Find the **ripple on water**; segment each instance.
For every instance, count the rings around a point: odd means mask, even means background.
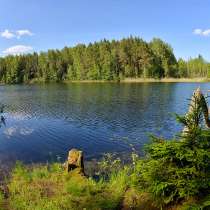
[[[54,160],[59,156],[64,160],[69,149],[73,147],[79,148],[85,151],[86,157],[91,158],[99,157],[102,154],[108,152],[123,152],[130,151],[128,144],[132,143],[140,150],[144,143],[148,141],[148,135],[152,133],[169,138],[173,136],[175,132],[180,131],[181,127],[176,123],[172,113],[177,113],[182,114],[186,112],[188,103],[186,99],[190,98],[194,89],[199,86],[205,91],[209,89],[209,83],[152,83],[130,84],[113,84],[106,83],[102,84],[61,84],[0,86],[0,93],[1,103],[6,105],[5,115],[6,121],[6,126],[2,126],[0,131],[0,162],[4,159],[19,160],[27,162],[44,162]]]

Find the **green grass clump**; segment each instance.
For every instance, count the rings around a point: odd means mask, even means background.
[[[119,206],[125,192],[127,179],[126,173],[123,170],[118,174],[113,175],[109,181],[105,181],[102,179],[97,182],[90,178],[86,178],[76,173],[69,174],[63,170],[60,164],[55,164],[48,166],[33,167],[32,169],[28,169],[19,163],[18,163],[12,174],[12,178],[8,186],[10,192],[9,203],[12,209],[25,210],[59,210],[63,209],[67,210],[69,209],[73,210],[88,209],[92,210],[97,209],[115,209]]]
[[[210,189],[210,142],[206,140],[206,136],[201,135],[199,139],[201,141],[197,144],[193,145],[188,143],[184,141],[165,141],[155,142],[147,146],[147,156],[145,159],[137,161],[135,171],[132,175],[133,181],[134,186],[137,186],[146,191],[151,193],[155,201],[161,206],[163,206],[173,202],[178,202],[183,199],[187,199],[192,196],[200,196],[203,192],[208,193]],[[210,131],[209,135],[208,139],[210,139]]]

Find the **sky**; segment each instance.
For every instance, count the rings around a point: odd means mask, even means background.
[[[74,46],[79,43],[85,43],[85,44],[103,39],[119,39],[127,37],[131,35],[140,37],[149,42],[153,37],[158,37],[169,43],[173,47],[176,57],[186,59],[197,56],[199,54],[203,55],[206,60],[210,61],[210,0],[73,0],[0,0],[0,56],[4,56],[10,54],[15,54],[45,51],[49,49],[61,49],[65,46]]]

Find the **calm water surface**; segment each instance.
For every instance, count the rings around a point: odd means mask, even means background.
[[[200,86],[204,92],[210,89],[210,83],[151,83],[129,84],[113,84],[107,83],[91,84],[87,83],[79,84],[76,83],[72,84],[23,85],[4,86],[0,86],[0,102],[6,105],[4,116],[6,117],[6,125],[0,128],[0,162],[21,160],[26,163],[31,163],[53,161],[59,158],[63,160],[66,158],[68,150],[73,147],[79,148],[85,152],[85,155],[88,159],[100,157],[103,153],[110,152],[115,152],[124,153],[130,151],[127,141],[135,145],[139,151],[148,140],[148,136],[152,133],[167,138],[173,137],[174,134],[181,129],[174,119],[173,113],[183,114],[187,111],[188,99],[196,87]]]

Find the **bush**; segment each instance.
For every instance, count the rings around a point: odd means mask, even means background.
[[[169,141],[153,137],[152,143],[145,146],[145,158],[137,162],[134,172],[132,175],[134,185],[140,187],[144,190],[151,193],[157,203],[160,207],[183,200],[186,200],[193,196],[204,196],[209,193],[210,189],[210,131],[204,129],[200,126],[201,124],[203,108],[203,104],[195,102],[196,106],[193,106],[185,117],[178,117],[179,122],[183,123],[185,127],[178,140],[176,139]],[[198,98],[192,98],[196,100]]]

